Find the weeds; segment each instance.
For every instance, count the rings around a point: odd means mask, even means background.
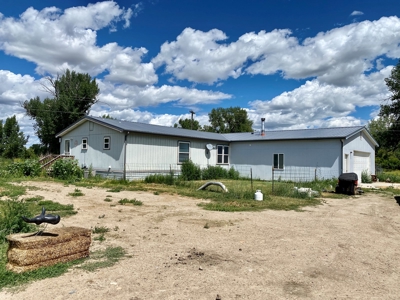
[[[120,192],[124,189],[121,187],[116,187],[112,188],[108,190],[107,191],[107,192],[111,192],[116,193]]]
[[[95,227],[92,231],[92,233],[96,234],[100,234],[104,233],[103,234],[108,232],[111,230],[108,227],[104,226],[98,226],[100,227],[95,226]]]
[[[131,204],[137,206],[141,206],[143,203],[141,201],[134,199],[129,200],[126,198],[122,199],[117,202],[122,205]]]
[[[75,188],[74,192],[67,194],[70,196],[75,197],[82,196],[84,195],[81,190],[80,190],[76,188]]]
[[[101,242],[102,242],[106,240],[104,233],[102,233],[98,236],[94,237],[94,240]]]
[[[79,267],[82,269],[91,272],[101,268],[111,267],[112,266],[125,256],[125,250],[121,247],[109,247],[102,251],[97,251],[93,253],[91,253],[90,258],[90,260],[87,260],[84,264]]]

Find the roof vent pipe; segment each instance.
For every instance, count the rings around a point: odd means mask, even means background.
[[[262,124],[261,131],[261,136],[265,136],[265,118],[261,118],[261,126]]]

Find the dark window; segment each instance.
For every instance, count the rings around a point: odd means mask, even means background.
[[[274,154],[273,159],[273,163],[274,169],[279,169],[283,170],[284,168],[284,154]]]
[[[102,149],[106,150],[110,150],[111,138],[109,137],[104,137],[104,148]]]
[[[82,138],[82,149],[86,150],[87,148],[88,150],[88,139],[86,138]]]
[[[221,145],[217,145],[217,163],[220,164],[228,164],[229,162],[229,146]]]
[[[189,158],[190,143],[188,142],[179,142],[178,147],[178,162],[181,163],[185,161],[189,160],[190,156]]]

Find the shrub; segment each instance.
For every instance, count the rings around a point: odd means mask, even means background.
[[[181,170],[181,174],[180,178],[184,180],[190,181],[193,180],[200,180],[201,178],[201,170],[199,166],[194,164],[191,160],[187,160],[182,163]]]
[[[204,169],[203,168],[201,172],[202,176],[202,179],[207,180],[214,179],[227,178],[228,176],[228,171],[220,166],[208,166],[208,167]]]
[[[400,176],[392,173],[384,173],[386,172],[379,174],[378,173],[377,178],[380,180],[378,181],[384,182],[388,180],[393,183],[400,183]]]
[[[67,159],[58,159],[52,166],[52,173],[54,177],[60,179],[65,180],[78,178],[82,178],[83,176],[83,170],[78,166],[78,162],[77,160]]]
[[[371,183],[372,181],[371,174],[367,171],[369,170],[363,170],[361,174],[361,182],[364,183]]]
[[[228,172],[228,177],[229,179],[233,179],[238,180],[240,176],[239,173],[240,172],[236,170],[232,167],[231,167]]]
[[[35,177],[40,175],[41,171],[41,166],[38,160],[32,159],[28,160],[26,160],[22,162],[14,162],[10,164],[6,167],[6,170],[10,176],[18,177],[22,176],[26,176]]]
[[[26,203],[22,200],[11,199],[11,200],[2,201],[0,205],[0,243],[5,241],[5,237],[10,234],[18,233],[23,232],[30,232],[34,230],[35,226],[22,220],[22,216],[30,217],[31,213]]]

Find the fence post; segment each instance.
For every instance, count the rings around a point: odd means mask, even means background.
[[[274,167],[272,167],[272,195],[274,192]]]
[[[315,172],[314,181],[318,180],[317,179],[317,168],[315,168]]]
[[[253,189],[253,185],[252,172],[252,168],[250,168],[251,183],[251,190],[254,191]]]

